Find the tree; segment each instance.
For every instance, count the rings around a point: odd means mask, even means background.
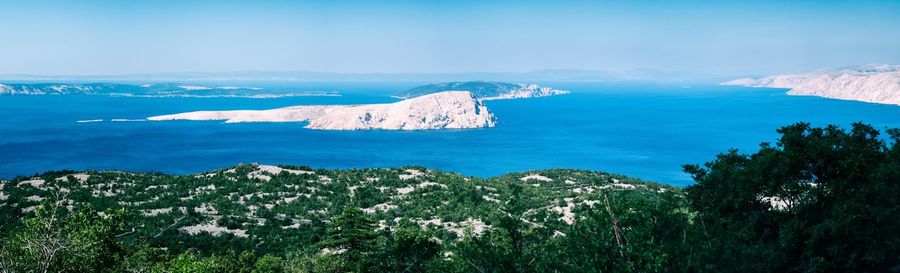
[[[279,273],[284,271],[284,260],[280,257],[269,255],[264,255],[262,258],[257,259],[253,267],[252,273]]]
[[[292,252],[287,257],[284,268],[285,272],[296,273],[321,273],[342,272],[346,270],[345,260],[335,255],[319,253],[314,253]]]
[[[441,250],[441,246],[435,241],[431,239],[429,235],[417,227],[410,228],[397,228],[386,242],[384,248],[384,255],[378,257],[381,264],[381,272],[426,272],[427,268],[427,263],[437,257]]]
[[[703,241],[706,270],[724,272],[883,272],[900,264],[900,198],[895,198],[900,189],[900,146],[896,145],[900,137],[897,129],[887,131],[892,142],[889,146],[871,126],[855,123],[849,133],[835,126],[816,128],[807,123],[800,123],[778,129],[781,137],[775,146],[763,142],[757,154],[741,155],[735,149],[702,166],[694,165],[685,166],[685,171],[692,175],[697,184],[687,189],[692,208],[697,211]]]
[[[326,233],[326,237],[319,245],[347,260],[347,271],[354,272],[367,272],[369,263],[368,257],[375,244],[375,240],[378,235],[374,230],[374,221],[368,218],[362,210],[357,207],[349,206],[343,210],[342,214],[332,220]]]
[[[160,249],[149,247],[151,246],[145,244],[140,246],[123,260],[119,271],[131,273],[150,273],[155,265],[164,261],[164,252]]]
[[[499,212],[494,214],[491,221],[495,225],[480,236],[468,236],[458,243],[457,250],[458,257],[470,266],[470,271],[485,272],[532,272],[536,271],[533,265],[540,258],[544,243],[551,235],[550,230],[540,227],[533,223],[528,223],[522,218],[532,201],[521,185],[517,184],[509,184],[509,198],[503,205]]]
[[[152,272],[179,273],[211,273],[234,272],[233,268],[229,268],[229,263],[223,258],[219,256],[213,256],[202,258],[190,253],[184,252],[168,262],[157,264],[157,265]]]
[[[552,253],[550,260],[543,260],[540,266],[546,268],[540,271],[582,272],[691,272],[684,261],[693,258],[689,254],[690,243],[689,238],[690,226],[688,213],[684,208],[684,201],[675,192],[649,193],[638,191],[609,191],[602,193],[601,200],[581,213],[576,214],[580,219],[564,231],[564,236],[559,236],[552,240],[546,249]]]
[[[34,217],[25,219],[22,228],[16,233],[6,238],[0,251],[0,271],[5,272],[102,272],[116,267],[123,256],[123,249],[116,237],[124,229],[126,213],[122,210],[111,210],[101,214],[87,207],[73,214],[62,206],[63,199],[57,196],[45,200],[36,208]]]

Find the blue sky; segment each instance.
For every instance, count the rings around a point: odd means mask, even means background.
[[[316,2],[280,1],[0,1],[0,74],[44,74],[61,75],[118,74],[155,72],[269,70],[306,70],[340,72],[462,72],[528,71],[543,69],[584,69],[618,71],[640,69],[687,72],[713,76],[782,73],[866,63],[900,63],[900,1],[628,1],[622,4],[597,1],[324,1]]]

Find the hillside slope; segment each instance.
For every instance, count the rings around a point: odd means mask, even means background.
[[[333,170],[251,164],[201,174],[178,176],[160,174],[103,171],[47,173],[37,177],[22,177],[0,183],[0,219],[5,221],[31,213],[40,202],[46,199],[57,200],[70,209],[87,205],[99,210],[123,208],[135,214],[128,227],[135,231],[128,239],[174,250],[193,248],[205,249],[215,247],[216,242],[255,248],[267,252],[285,251],[293,243],[314,241],[323,232],[327,223],[345,207],[353,203],[376,220],[379,229],[390,229],[399,225],[414,225],[436,232],[442,241],[452,241],[470,234],[478,235],[493,226],[489,217],[497,214],[510,197],[510,185],[520,185],[528,202],[524,204],[526,212],[519,216],[528,223],[558,232],[579,220],[582,211],[589,210],[603,200],[603,195],[627,193],[651,197],[683,198],[680,189],[606,173],[576,170],[554,169],[511,174],[485,179],[415,167],[404,168]]]

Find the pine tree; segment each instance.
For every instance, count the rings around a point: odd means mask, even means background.
[[[326,248],[332,253],[336,253],[346,259],[347,271],[354,272],[366,272],[369,264],[368,257],[375,245],[375,239],[379,236],[374,230],[374,223],[359,207],[349,206],[343,210],[342,214],[333,219],[326,233],[326,238],[320,243],[320,247]]]

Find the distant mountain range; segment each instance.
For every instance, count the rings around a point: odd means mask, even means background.
[[[338,95],[337,93],[323,92],[276,92],[255,87],[225,86],[213,86],[194,84],[167,83],[138,85],[134,84],[106,83],[26,83],[4,84],[0,83],[0,96],[5,95],[55,95],[78,94],[147,97],[246,97],[257,98],[299,96]]]
[[[730,85],[752,87],[785,88],[791,89],[786,93],[793,95],[817,96],[836,99],[862,101],[876,103],[900,105],[900,65],[872,64],[868,65],[853,66],[834,69],[826,69],[803,74],[777,75],[758,78],[744,78],[720,83],[724,85]]]
[[[631,70],[622,72],[610,72],[590,70],[570,69],[551,69],[526,72],[483,72],[461,73],[343,73],[304,71],[254,71],[154,73],[111,75],[53,76],[17,74],[0,75],[0,81],[65,82],[194,82],[205,81],[210,82],[217,81],[418,81],[427,82],[472,81],[485,80],[519,82],[550,81],[670,81],[700,78],[695,74],[665,72],[648,69]]]

